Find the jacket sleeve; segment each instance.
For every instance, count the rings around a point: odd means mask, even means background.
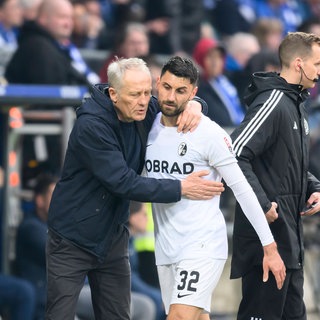
[[[309,198],[312,193],[316,192],[320,192],[320,181],[313,175],[309,172],[308,173],[308,179],[307,194],[307,198]]]
[[[195,96],[192,100],[196,101],[200,103],[202,107],[202,113],[205,115],[209,114],[208,113],[208,106],[206,102],[206,101],[201,98],[197,96]]]
[[[77,128],[74,133],[78,137],[72,141],[77,141],[71,147],[77,155],[78,159],[85,168],[87,172],[91,174],[112,194],[121,198],[144,202],[154,202],[167,203],[179,201],[181,198],[181,182],[177,180],[163,179],[153,179],[139,176],[133,169],[129,168],[126,162],[122,151],[118,143],[114,130],[103,121],[85,117],[85,119],[78,119]]]
[[[252,121],[259,112],[260,107],[254,107],[246,115],[242,123],[234,131],[231,135],[234,149],[239,165],[252,188],[256,194],[262,208],[265,213],[271,208],[271,203],[266,194],[258,178],[253,169],[253,165],[255,158],[260,157],[264,152],[267,149],[277,140],[277,130],[278,116],[276,111],[271,112],[267,118],[259,122],[259,123]]]

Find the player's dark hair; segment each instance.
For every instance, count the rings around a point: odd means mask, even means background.
[[[161,72],[161,77],[167,71],[178,77],[185,78],[189,79],[191,84],[195,85],[196,86],[198,82],[199,74],[199,72],[192,60],[185,57],[175,56],[171,58],[164,64],[164,65]]]

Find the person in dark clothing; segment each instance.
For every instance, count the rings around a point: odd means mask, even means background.
[[[61,177],[55,188],[49,210],[47,250],[47,270],[48,282],[46,319],[72,319],[77,299],[86,276],[88,276],[96,319],[129,319],[130,293],[130,269],[128,261],[128,231],[125,225],[128,219],[130,199],[143,202],[177,202],[184,196],[193,199],[208,199],[224,190],[222,184],[201,179],[207,172],[201,171],[188,176],[185,180],[179,181],[150,179],[140,176],[144,163],[147,136],[159,107],[156,98],[150,96],[152,85],[151,74],[144,61],[138,58],[116,60],[108,66],[109,85],[101,84],[92,87],[91,97],[85,99],[83,103],[77,110],[77,119],[71,132]],[[193,101],[188,108],[189,114],[182,114],[179,123],[179,130],[188,131],[197,122],[191,114],[201,114]]]
[[[29,21],[25,23],[21,30],[19,40],[19,45],[6,68],[5,77],[9,84],[27,84],[50,85],[76,85],[91,86],[91,84],[100,82],[98,75],[91,70],[85,62],[76,46],[70,40],[73,27],[73,8],[71,3],[67,0],[44,0],[39,8],[39,12],[35,21]],[[29,135],[23,138],[23,184],[27,185],[30,180],[35,177],[34,171],[39,169],[56,174],[60,171],[61,165],[61,154],[62,147],[60,138],[56,136],[46,136],[45,140],[48,152],[48,158],[40,160],[35,157],[34,150],[36,150],[35,141],[34,137]],[[53,108],[61,110],[61,106],[46,105],[46,100],[40,108],[48,110]],[[31,167],[30,163],[35,163],[40,165]],[[40,106],[32,106],[33,109],[38,109]],[[66,93],[71,92],[66,89]]]
[[[67,0],[44,0],[40,6],[38,15],[35,21],[27,21],[22,28],[18,39],[19,43],[18,47],[8,64],[5,71],[5,78],[10,83],[37,84],[74,85],[88,85],[96,83],[100,81],[99,77],[87,66],[76,46],[70,40],[73,27],[73,8],[71,3]]]
[[[232,134],[234,149],[240,166],[256,194],[265,213],[282,258],[286,264],[287,276],[282,289],[278,291],[274,279],[263,284],[260,280],[262,272],[262,253],[257,236],[245,217],[239,205],[237,205],[234,224],[231,278],[242,278],[242,299],[239,307],[237,319],[266,319],[270,320],[281,319],[306,319],[306,310],[303,298],[303,240],[302,217],[312,215],[320,210],[320,182],[308,171],[309,157],[309,133],[308,118],[305,103],[309,94],[307,89],[314,87],[320,76],[320,37],[310,34],[297,32],[286,35],[279,48],[279,57],[281,64],[280,75],[274,72],[254,74],[245,99],[249,108],[243,121]]]

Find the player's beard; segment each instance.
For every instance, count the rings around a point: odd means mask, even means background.
[[[160,103],[159,101],[160,107],[160,111],[161,109],[162,114],[168,117],[176,117],[180,115],[183,111],[184,109],[184,105],[181,105],[180,107],[176,104],[169,101],[161,101]],[[172,108],[168,108],[169,105]]]

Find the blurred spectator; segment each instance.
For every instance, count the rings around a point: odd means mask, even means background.
[[[17,41],[18,29],[23,22],[23,14],[22,9],[20,5],[19,0],[0,0],[0,76],[1,78],[4,74],[6,66],[17,47]]]
[[[230,37],[225,41],[227,53],[226,62],[226,69],[231,72],[241,70],[243,70],[251,56],[260,51],[260,47],[257,37],[249,33],[238,32]]]
[[[312,17],[314,17],[318,19],[320,18],[320,4],[319,0],[304,0],[306,1],[301,1],[302,3],[303,8],[305,12],[306,18],[303,20],[306,20]]]
[[[232,35],[238,32],[249,32],[256,18],[255,12],[255,8],[256,0],[204,0],[205,5],[206,9],[206,16],[208,20],[216,30],[220,38],[224,39],[224,38]]]
[[[43,0],[39,8],[39,13],[35,21],[29,21],[22,27],[19,39],[19,45],[8,65],[6,69],[5,76],[9,83],[42,84],[62,84],[66,85],[89,84],[99,82],[99,77],[93,72],[89,68],[81,56],[80,52],[70,40],[73,27],[73,8],[71,4],[68,0]]]
[[[266,50],[270,50],[276,52],[278,52],[279,45],[283,38],[283,26],[282,22],[278,19],[274,18],[261,18],[257,19],[252,28],[252,32],[256,37],[260,45],[261,49]]]
[[[237,125],[242,121],[244,114],[236,89],[224,74],[224,66],[226,53],[225,48],[212,38],[204,38],[199,40],[194,49],[193,54],[193,58],[201,68],[201,74],[199,82],[197,95],[198,95],[208,103],[208,116],[220,125],[226,127],[233,127]]]
[[[41,4],[43,0],[19,0],[23,11],[24,22],[25,21],[35,20],[37,16],[40,5]]]
[[[307,19],[299,26],[297,31],[309,33],[313,33],[317,35],[320,35],[320,21],[318,17],[312,17],[308,19]],[[319,3],[319,10],[320,8],[320,0]]]
[[[170,23],[171,11],[175,9],[175,0],[170,8],[167,4],[168,0],[145,0],[140,4],[141,15],[137,17],[136,21],[143,23],[146,27],[149,34],[150,48],[150,53],[165,54],[172,54],[172,49],[170,41]]]
[[[27,21],[22,28],[19,37],[19,47],[15,52],[6,68],[5,77],[9,83],[61,85],[88,85],[100,81],[99,77],[90,69],[82,58],[78,49],[70,40],[73,26],[73,8],[71,3],[67,0],[43,0],[39,8],[39,12],[35,21]],[[47,159],[41,161],[47,171],[57,174],[61,167],[61,141],[59,136],[46,136],[47,150],[49,155]],[[35,176],[34,171],[40,167],[34,167],[35,154],[32,152],[37,149],[33,147],[36,142],[33,136],[27,136],[23,138],[23,160],[24,164],[23,177],[24,186],[26,181],[25,177],[31,174],[30,179]],[[43,108],[50,108],[44,104]]]
[[[247,64],[249,60],[252,56],[260,51],[260,46],[258,41],[256,37],[252,34],[248,33],[238,32],[233,35],[225,41],[227,54],[226,60],[225,71],[226,75],[236,88],[240,99],[242,99],[243,90],[242,90],[246,80],[247,80],[247,75],[245,69]]]
[[[155,261],[155,246],[154,225],[152,213],[152,208],[151,203],[146,203],[147,222],[147,226],[145,232],[137,234],[134,238],[134,247],[137,251],[139,264],[139,273],[142,279],[148,284],[156,288],[160,289],[160,286],[157,269]]]
[[[125,25],[122,30],[121,29],[117,35],[117,38],[115,42],[113,50],[107,58],[102,67],[99,74],[102,82],[107,82],[107,68],[110,63],[114,60],[115,56],[125,58],[138,57],[143,58],[149,55],[149,50],[150,48],[148,34],[146,27],[140,23],[132,22]]]
[[[136,1],[132,0],[99,0],[101,8],[102,16],[108,28],[114,33],[115,33],[124,26],[123,25],[131,21],[141,21],[143,12],[142,11],[142,5],[140,0]]]
[[[31,212],[26,215],[18,228],[16,242],[16,260],[15,264],[17,275],[33,284],[36,294],[36,304],[35,319],[37,320],[44,319],[46,298],[46,262],[45,251],[47,235],[47,224],[49,203],[56,183],[56,179],[49,175],[44,175],[39,177],[34,188],[34,212]]]
[[[201,24],[203,21],[204,13],[204,9],[202,1],[178,0],[167,0],[167,6],[169,9],[170,14],[169,27],[169,43],[170,47],[167,54],[184,54],[191,55],[194,47],[196,43],[200,37],[201,31]],[[151,52],[156,53],[161,53],[161,51],[156,52],[153,48],[151,42]],[[153,3],[153,0],[149,0],[150,3]],[[152,36],[151,39],[152,42]]]
[[[0,0],[0,47],[3,48],[5,47],[13,50],[17,48],[17,38],[18,28],[23,22],[23,13],[22,8],[18,0]]]
[[[266,18],[277,18],[282,22],[283,26],[283,35],[285,35],[289,32],[296,31],[297,27],[302,23],[303,19],[303,15],[299,8],[298,1],[276,0],[263,0],[259,1],[256,1],[256,18],[258,19],[263,17]]]
[[[246,67],[246,70],[250,76],[255,72],[263,71],[270,72],[280,72],[280,61],[278,55],[278,53],[273,51],[267,50],[262,50],[252,56],[249,60]]]
[[[237,87],[242,106],[245,106],[244,98],[246,90],[248,86],[251,81],[252,73],[261,71],[272,72],[280,72],[280,63],[278,55],[278,52],[273,51],[269,50],[262,50],[252,56],[248,61],[246,66],[241,74],[241,81],[238,81],[238,87]]]
[[[138,202],[132,201],[131,200],[130,204],[129,229],[131,236],[129,240],[129,256],[131,268],[131,283],[132,291],[138,293],[146,295],[151,298],[154,302],[156,306],[156,320],[165,320],[166,316],[164,308],[162,301],[160,289],[154,287],[149,285],[143,281],[139,273],[139,262],[137,253],[134,247],[134,238],[138,235],[145,232],[147,227],[148,220],[146,204]]]
[[[74,26],[71,39],[74,44],[79,48],[96,49],[109,49],[111,46],[111,36],[107,29],[103,19],[101,15],[100,4],[97,0],[73,0],[74,14]]]
[[[6,319],[17,320],[34,320],[34,314],[35,296],[34,289],[30,283],[26,281],[12,276],[6,275],[0,273],[0,318],[3,317]]]
[[[152,78],[152,95],[157,96],[156,82],[161,73],[162,65],[162,64],[160,60],[157,56],[153,55],[149,55],[145,57],[144,58],[144,59],[148,66],[150,70]]]

